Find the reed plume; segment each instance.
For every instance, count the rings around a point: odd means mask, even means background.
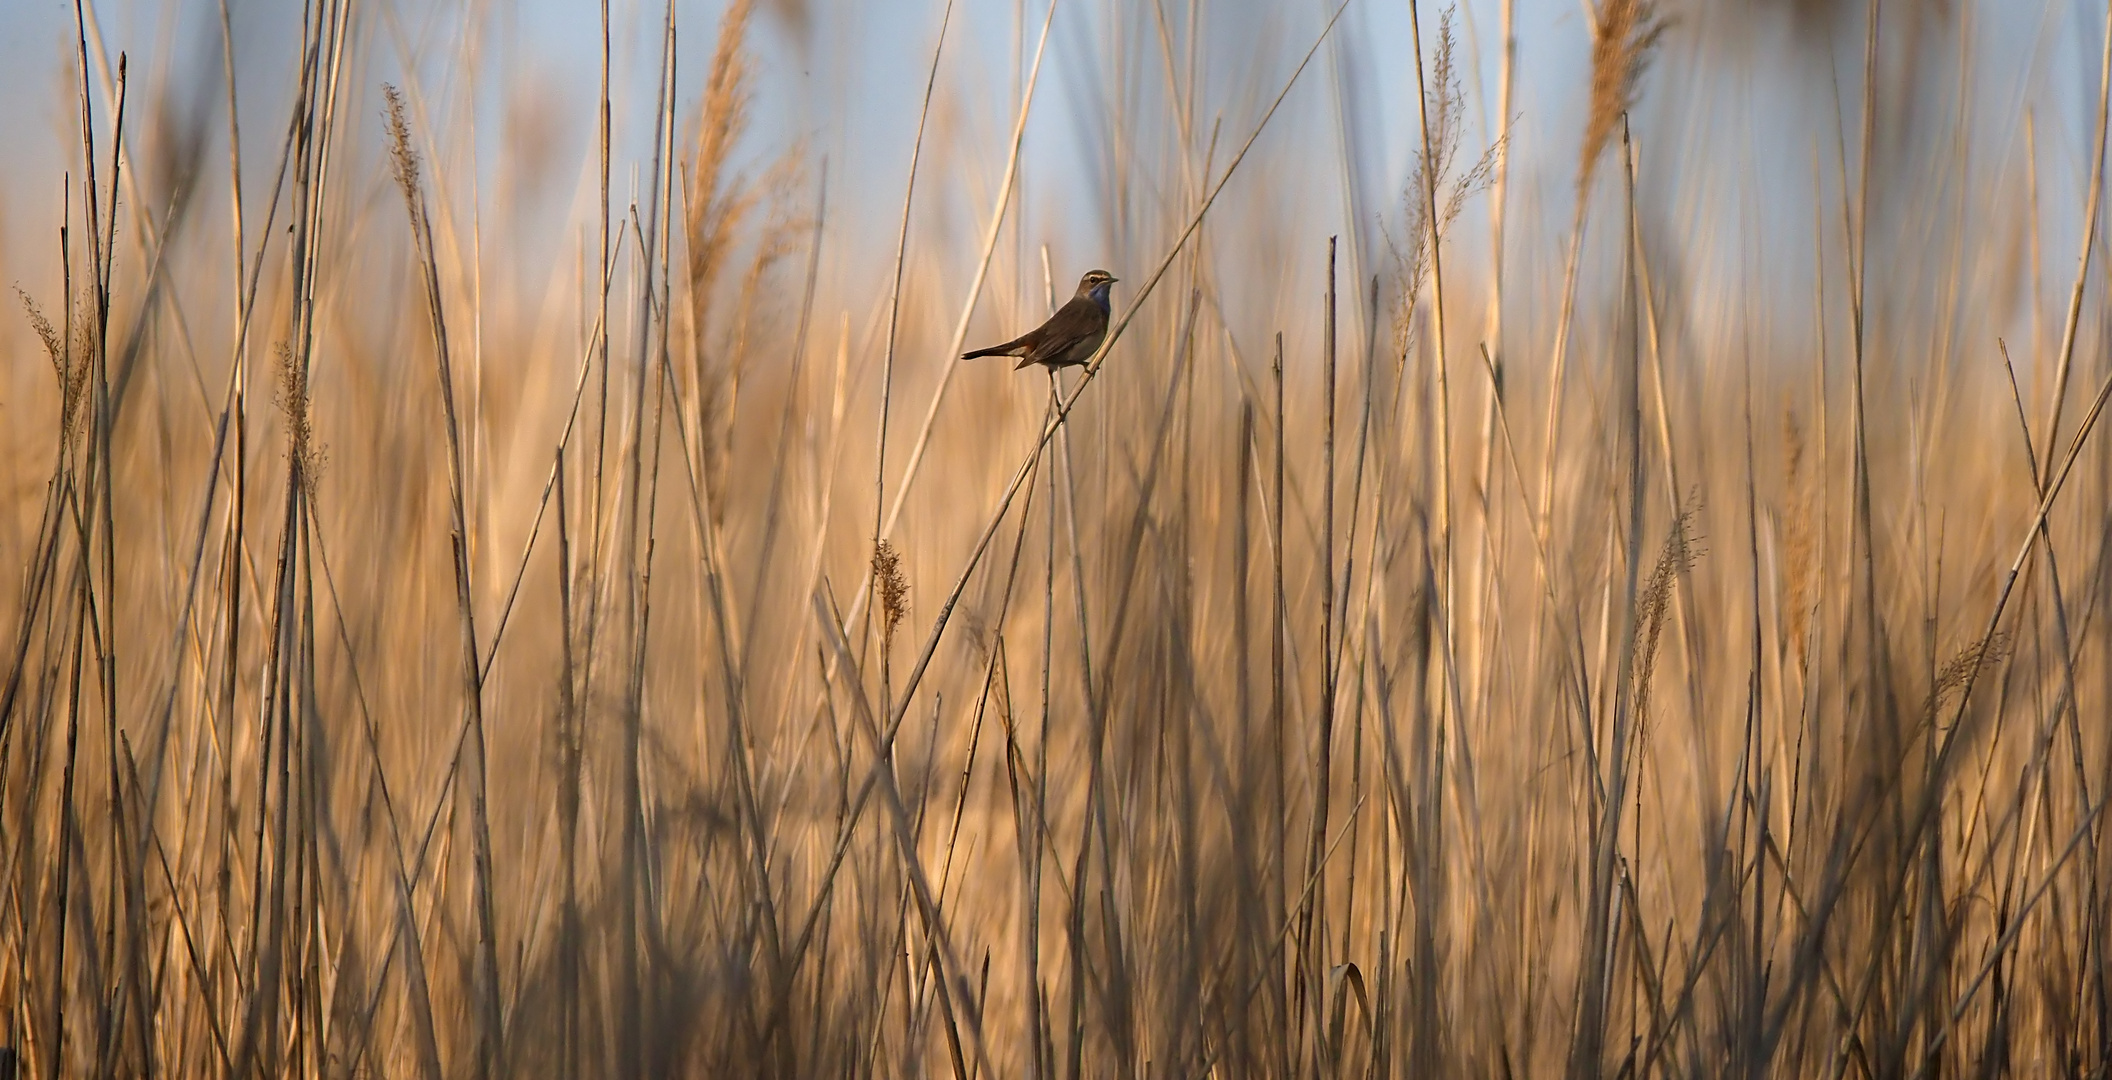
[[[1598,0],[1593,10],[1591,75],[1586,124],[1579,165],[1579,190],[1588,192],[1598,163],[1622,115],[1631,109],[1654,50],[1669,26],[1654,0]]]

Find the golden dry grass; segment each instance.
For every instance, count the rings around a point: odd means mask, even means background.
[[[1954,141],[1887,140],[1899,110],[1878,100],[1864,135],[1819,158],[1809,297],[1706,295],[1708,255],[1781,242],[1678,196],[1724,181],[1734,166],[1665,153],[1685,103],[1640,112],[1646,58],[1695,80],[1704,49],[1643,0],[1596,4],[1581,132],[1529,129],[1579,157],[1573,230],[1545,237],[1479,201],[1518,197],[1506,139],[1476,136],[1450,18],[1428,37],[1416,155],[1380,243],[1333,243],[1273,192],[1277,91],[1333,75],[1295,65],[1322,27],[1300,21],[1280,65],[1218,102],[1197,72],[1199,6],[1122,7],[1140,33],[1101,46],[1155,80],[1107,135],[1118,332],[1098,363],[1063,379],[943,362],[963,295],[991,276],[977,329],[1032,323],[1047,289],[1034,229],[990,222],[1012,141],[984,139],[935,91],[892,316],[894,252],[862,261],[831,246],[845,215],[873,215],[892,238],[904,176],[841,178],[796,153],[744,172],[759,23],[821,17],[733,0],[701,72],[663,73],[644,158],[587,147],[576,272],[517,296],[475,254],[507,213],[466,214],[473,162],[420,79],[386,93],[353,57],[376,8],[315,0],[289,139],[252,120],[226,247],[195,241],[212,207],[113,169],[111,103],[148,93],[80,56],[95,171],[74,173],[60,293],[23,296],[0,500],[0,1039],[19,1076],[1973,1076],[2094,1074],[2112,1053],[2104,800],[2112,790],[2109,465],[2100,277],[2046,282],[2034,311],[2075,298],[2059,346],[2012,375],[1995,365],[2024,217],[1942,225],[1952,258],[1922,263],[1912,230],[1952,213],[1946,175],[1992,206],[2022,204]],[[1040,24],[1027,13],[993,130],[1015,133]],[[1500,283],[1472,255],[1500,219],[1513,236]],[[973,204],[967,234],[920,212],[926,201]],[[987,236],[978,271],[935,248]]]

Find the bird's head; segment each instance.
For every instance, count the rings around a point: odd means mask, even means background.
[[[1081,279],[1076,293],[1077,297],[1090,299],[1104,311],[1110,310],[1109,293],[1111,285],[1119,280],[1105,270],[1095,269],[1085,274]]]

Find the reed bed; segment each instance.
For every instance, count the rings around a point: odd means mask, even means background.
[[[1834,70],[1835,110],[1799,127],[1805,189],[1767,204],[1707,133],[1740,69],[1724,43],[1781,14],[1739,3],[1597,0],[1584,21],[1498,0],[1397,10],[1405,40],[1371,39],[1372,0],[1243,13],[1195,0],[1017,6],[993,93],[957,59],[990,43],[990,5],[914,4],[915,140],[893,173],[848,168],[783,133],[764,36],[812,35],[838,4],[599,5],[599,86],[575,86],[577,175],[558,258],[523,259],[507,234],[558,201],[532,139],[479,140],[480,27],[406,23],[384,0],[307,0],[287,39],[255,43],[227,5],[171,5],[221,47],[188,121],[166,80],[137,80],[90,3],[74,5],[63,216],[8,246],[24,315],[8,332],[0,512],[0,1076],[1829,1076],[2101,1075],[2112,1054],[2110,838],[2112,471],[2101,208],[2112,19],[2086,9],[2088,105],[2043,112],[1974,62],[1984,4],[1797,5],[1799,57]],[[1047,376],[948,358],[1039,321],[1074,273],[1050,249],[1121,276],[1110,340],[1088,366]],[[1519,37],[1561,41],[1583,112],[1519,121]],[[1029,139],[1055,110],[1094,148],[1058,168]],[[265,114],[244,55],[293,58]],[[1379,184],[1365,163],[1392,145],[1408,165]],[[1359,96],[1404,85],[1397,116]]]

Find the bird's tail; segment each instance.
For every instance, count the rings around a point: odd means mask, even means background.
[[[972,359],[990,356],[1009,355],[1009,347],[1001,345],[972,351],[962,354],[962,359]]]

